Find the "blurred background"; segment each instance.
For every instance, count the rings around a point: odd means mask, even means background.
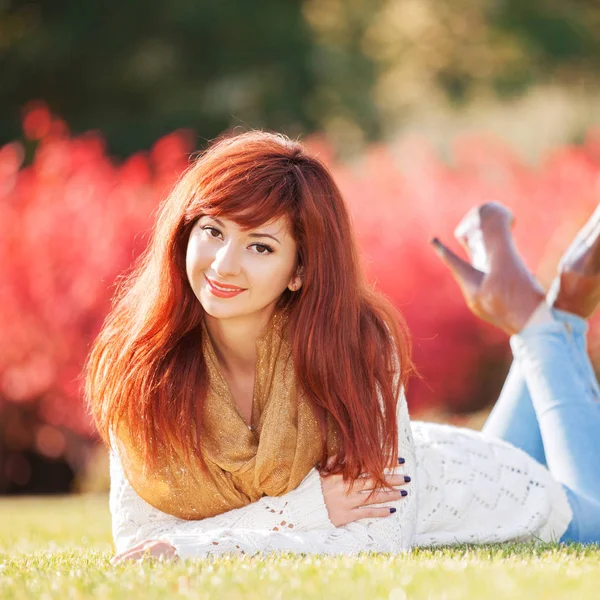
[[[595,0],[313,0],[169,0],[83,2],[72,0],[0,0],[0,494],[57,493],[107,489],[107,461],[82,400],[81,366],[108,311],[117,276],[127,271],[147,242],[156,208],[194,152],[223,131],[265,128],[298,137],[330,166],[352,210],[368,275],[403,311],[413,334],[415,359],[423,377],[409,389],[412,416],[478,427],[496,399],[511,359],[506,337],[471,316],[456,287],[427,243],[434,234],[453,244],[452,229],[471,205],[495,198],[511,206],[517,217],[515,235],[520,249],[544,286],[551,282],[559,257],[600,199],[600,4]],[[600,330],[593,320],[589,342],[592,359],[600,367]]]

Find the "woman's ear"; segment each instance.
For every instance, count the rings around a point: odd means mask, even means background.
[[[303,281],[303,267],[299,266],[296,271],[296,274],[292,278],[287,288],[294,292],[298,291],[302,287]]]

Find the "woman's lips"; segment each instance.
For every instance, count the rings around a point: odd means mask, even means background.
[[[236,296],[246,290],[236,286],[228,286],[220,284],[212,280],[205,276],[205,278],[209,286],[211,293],[218,297],[225,298],[230,298]]]

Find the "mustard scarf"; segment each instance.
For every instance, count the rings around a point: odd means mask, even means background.
[[[126,476],[134,489],[145,501],[162,511],[183,519],[200,519],[217,515],[229,510],[242,507],[265,496],[280,496],[296,488],[321,457],[318,424],[311,407],[296,381],[285,313],[275,312],[263,334],[258,340],[251,425],[250,429],[239,412],[222,372],[207,330],[203,326],[202,347],[207,364],[209,385],[203,413],[206,434],[199,440],[210,474],[204,475],[198,466],[186,467],[180,456],[162,456],[158,468],[151,470],[144,468],[141,449],[120,428],[117,436],[118,448]],[[339,437],[333,419],[327,414],[327,444],[330,457],[339,447]]]

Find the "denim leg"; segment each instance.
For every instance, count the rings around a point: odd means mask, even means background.
[[[528,388],[520,365],[517,360],[513,362],[499,397],[482,429],[483,433],[502,439],[523,450],[541,464],[547,467],[543,442],[536,415]]]
[[[586,351],[585,336],[588,324],[576,315],[554,310],[555,321],[529,327],[511,338],[513,353],[522,370],[537,417],[549,470],[565,487],[575,518],[561,541],[600,542],[600,471],[597,458],[600,454],[600,390]]]

